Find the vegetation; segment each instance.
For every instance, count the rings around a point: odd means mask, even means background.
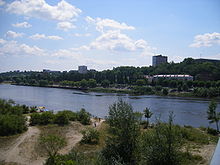
[[[81,111],[75,112],[70,111],[64,110],[66,111],[60,111],[56,114],[55,114],[52,112],[33,113],[29,116],[31,116],[30,123],[30,125],[44,125],[53,124],[57,124],[61,126],[69,124],[69,121],[78,121],[83,124],[86,125],[90,124],[90,119],[91,115],[84,109],[79,110]]]
[[[81,131],[82,135],[83,133],[83,137],[81,141],[79,141],[83,144],[97,144],[99,141],[99,136],[100,136],[98,131],[95,129],[89,127]]]
[[[97,87],[96,91],[115,92],[127,93],[136,95],[147,94],[169,95],[173,95],[174,90],[179,96],[213,97],[220,97],[220,67],[219,62],[207,62],[200,60],[195,60],[191,58],[186,58],[185,60],[179,63],[173,63],[173,62],[164,64],[154,67],[129,67],[127,66],[114,68],[111,70],[105,70],[101,72],[89,72],[85,74],[81,74],[76,71],[62,72],[35,72],[31,71],[17,72],[19,71],[12,72],[0,73],[0,78],[1,82],[5,81],[20,85],[47,86],[59,87],[63,87],[79,89],[90,90]],[[188,74],[194,76],[195,81],[169,80],[161,78],[158,81],[148,82],[144,76],[145,75],[154,75],[157,74]],[[108,90],[104,90],[101,88],[111,88]]]
[[[153,127],[145,129],[141,129],[140,126],[142,118],[142,113],[133,111],[131,105],[121,100],[120,100],[109,107],[109,114],[106,122],[102,124],[100,128],[92,128],[88,126],[82,131],[83,137],[80,143],[69,153],[64,155],[60,155],[56,153],[48,158],[46,164],[74,164],[109,165],[128,165],[135,164],[139,165],[150,164],[170,164],[168,165],[177,164],[185,165],[192,164],[196,164],[204,161],[202,157],[191,153],[194,152],[200,147],[204,145],[216,143],[219,137],[206,133],[208,132],[212,132],[213,130],[209,128],[201,128],[199,129],[188,126],[183,127],[173,124],[174,116],[172,112],[170,114],[168,123],[163,123],[159,120],[155,123]],[[148,114],[149,110],[150,109],[146,109],[147,116],[152,116]],[[64,111],[65,114],[71,113],[68,111]],[[54,141],[52,137],[49,141]]]
[[[208,122],[213,123],[215,122],[216,124],[217,132],[219,132],[219,126],[220,116],[220,112],[218,112],[216,111],[217,105],[217,103],[216,102],[212,100],[209,104],[209,106],[207,112],[208,116],[208,120],[211,120]]]
[[[55,160],[59,150],[64,146],[66,145],[66,143],[65,139],[62,138],[58,136],[52,135],[47,135],[45,136],[41,136],[40,139],[40,144],[43,146],[47,153],[49,157],[47,160],[46,164],[50,165],[55,164],[56,160]]]
[[[146,117],[147,119],[147,128],[149,124],[149,120],[153,114],[150,110],[150,109],[146,107],[143,112],[144,112],[145,119]]]
[[[140,129],[138,123],[137,118],[136,118],[132,108],[131,105],[130,105],[126,103],[121,100],[118,102],[113,104],[109,109],[109,115],[107,121],[109,125],[109,132],[110,132],[112,136],[108,137],[106,141],[106,147],[103,149],[102,154],[105,160],[111,164],[112,161],[115,160],[119,163],[132,164],[136,163],[135,162],[135,152],[137,148],[137,137],[138,137],[140,133]]]
[[[180,154],[181,156],[181,134],[179,130],[173,125],[173,114],[171,113],[169,117],[169,121],[168,124],[164,124],[159,121],[157,122],[156,126],[152,131],[144,132],[141,138],[141,147],[140,145],[141,151],[141,164],[145,164],[170,165],[175,165],[180,163],[181,159]]]
[[[16,134],[21,133],[27,130],[26,121],[26,119],[24,115],[22,114],[26,112],[26,107],[18,105],[14,105],[14,102],[11,100],[8,101],[0,99],[0,136],[7,136]]]

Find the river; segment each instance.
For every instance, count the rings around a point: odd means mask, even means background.
[[[120,98],[132,105],[134,110],[142,112],[146,108],[144,107],[149,107],[154,114],[152,117],[151,121],[154,121],[156,117],[160,117],[161,121],[167,121],[168,117],[170,111],[173,111],[175,116],[174,122],[181,125],[190,125],[195,127],[204,126],[216,127],[214,124],[210,125],[206,118],[207,114],[206,113],[208,106],[210,100],[207,99],[189,98],[162,96],[147,95],[141,96],[130,96],[126,94],[98,93],[93,92],[87,93],[82,92],[77,90],[67,89],[53,88],[39,87],[23,86],[19,86],[4,84],[0,84],[0,98],[5,99],[13,99],[16,103],[21,104],[25,104],[31,106],[45,106],[47,109],[56,111],[63,110],[68,110],[77,111],[84,108],[94,116],[105,117],[108,113],[108,107],[115,102]],[[218,102],[217,110],[220,111],[220,103]]]

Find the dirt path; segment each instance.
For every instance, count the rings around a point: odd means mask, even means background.
[[[74,146],[82,139],[82,134],[79,132],[82,130],[83,126],[79,123],[73,122],[75,123],[71,123],[66,133],[66,137],[67,143],[66,147],[65,147],[58,152],[61,154],[65,154],[69,153]]]
[[[38,140],[38,138],[40,134],[40,130],[36,127],[28,127],[28,130],[17,138],[13,140],[11,144],[10,143],[10,147],[2,148],[0,150],[1,151],[0,160],[5,162],[6,164],[9,163],[16,162],[17,164],[28,165],[38,165],[42,164],[45,159],[45,158],[39,156],[35,151],[35,146]]]
[[[210,145],[205,145],[198,149],[198,152],[195,153],[199,155],[206,161],[203,163],[202,164],[209,165],[213,154],[215,150],[216,146],[216,144],[208,144]],[[201,162],[199,163],[200,165],[201,163]]]

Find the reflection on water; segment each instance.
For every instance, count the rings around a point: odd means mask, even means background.
[[[186,98],[163,96],[130,96],[126,94],[104,93],[99,93],[91,92],[87,93],[80,91],[68,89],[51,88],[37,87],[21,86],[17,86],[1,84],[0,87],[0,98],[7,99],[13,99],[16,103],[29,105],[44,106],[48,109],[56,111],[65,109],[75,111],[85,108],[88,111],[93,115],[103,117],[107,115],[109,106],[120,98],[126,101],[132,105],[135,111],[143,111],[144,107],[149,107],[154,114],[151,120],[155,120],[155,117],[160,115],[161,120],[166,121],[168,118],[169,111],[173,111],[175,115],[175,122],[181,125],[191,125],[196,127],[203,126],[210,126],[206,118],[206,111],[208,107],[209,99]],[[220,110],[220,106],[218,103],[218,110]]]

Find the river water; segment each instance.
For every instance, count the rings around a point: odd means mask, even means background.
[[[103,117],[107,116],[109,106],[115,102],[120,98],[132,105],[134,110],[142,112],[146,108],[144,107],[149,107],[154,114],[152,117],[151,121],[154,121],[156,117],[160,117],[161,121],[167,121],[168,117],[170,111],[173,111],[175,116],[174,122],[181,125],[190,125],[195,127],[204,126],[215,127],[214,123],[210,125],[206,118],[207,114],[206,113],[208,106],[210,100],[207,99],[189,98],[162,96],[147,95],[141,96],[130,96],[126,94],[122,95],[121,94],[97,93],[94,92],[86,93],[77,90],[67,89],[51,88],[39,87],[23,86],[19,86],[4,84],[0,84],[0,98],[5,99],[13,99],[16,103],[21,104],[25,104],[31,106],[45,106],[47,109],[56,111],[63,110],[68,110],[77,111],[84,108],[94,116]],[[218,102],[217,110],[220,111],[220,103]]]

